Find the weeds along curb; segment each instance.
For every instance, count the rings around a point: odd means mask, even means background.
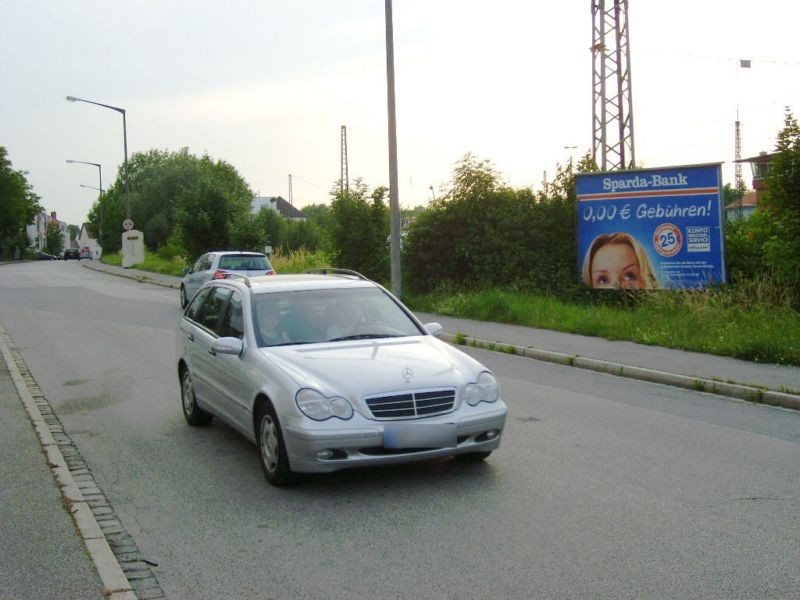
[[[460,333],[456,334],[442,333],[440,338],[454,344],[513,354],[527,358],[564,365],[627,378],[668,385],[695,391],[700,391],[756,403],[760,403],[800,411],[800,395],[768,390],[740,384],[722,382],[709,379],[683,375],[573,355],[470,337]]]
[[[140,283],[146,283],[174,289],[179,289],[179,285],[159,280],[150,276],[137,274],[120,272],[110,269],[93,265],[89,263],[82,263],[82,266],[94,271],[112,275],[123,278],[134,280]]]

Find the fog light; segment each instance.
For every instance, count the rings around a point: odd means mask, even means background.
[[[327,460],[332,458],[333,456],[333,451],[329,449],[326,450],[318,451],[316,455],[318,459],[323,460]]]
[[[499,436],[500,433],[499,430],[491,430],[484,432],[479,435],[475,437],[475,442],[480,443],[492,440]]]

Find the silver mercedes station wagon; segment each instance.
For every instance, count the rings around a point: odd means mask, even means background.
[[[434,322],[423,326],[401,302],[380,285],[353,272],[326,269],[321,273],[253,277],[232,276],[205,284],[184,310],[177,333],[177,366],[184,416],[191,426],[207,425],[214,416],[224,421],[256,444],[267,481],[278,486],[291,480],[294,473],[328,472],[353,467],[415,461],[448,456],[463,460],[483,460],[499,446],[507,414],[497,380],[487,368],[458,349],[436,338],[442,327]]]

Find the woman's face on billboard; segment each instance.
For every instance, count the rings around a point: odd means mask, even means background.
[[[632,247],[626,243],[611,243],[603,246],[597,250],[593,258],[591,266],[592,288],[609,288],[639,289],[643,287],[643,283],[639,264]]]

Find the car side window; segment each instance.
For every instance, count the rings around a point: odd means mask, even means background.
[[[211,288],[207,288],[202,290],[195,296],[185,312],[185,316],[190,320],[197,321],[198,312],[211,292]]]
[[[199,324],[219,335],[219,323],[228,298],[231,294],[231,290],[220,287],[211,287],[211,292],[199,308],[196,314],[195,321]]]
[[[220,325],[219,335],[222,337],[235,337],[239,339],[243,339],[243,319],[242,298],[238,292],[233,292],[229,300]]]

